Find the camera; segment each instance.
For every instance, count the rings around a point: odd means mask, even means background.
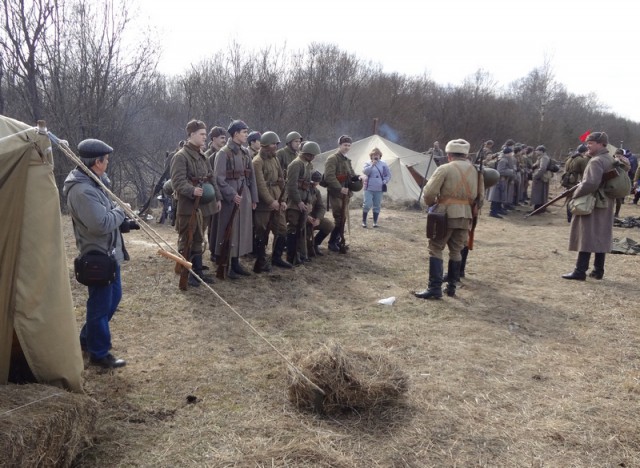
[[[120,226],[119,229],[121,233],[127,233],[131,231],[129,230],[139,230],[140,228],[139,224],[134,220],[126,217]]]

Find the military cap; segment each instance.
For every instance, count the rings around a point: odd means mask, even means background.
[[[346,135],[343,135],[339,137],[338,144],[340,145],[344,143],[352,143],[352,139],[350,136]]]
[[[318,183],[319,182],[322,180],[322,175],[319,171],[315,170],[311,175],[311,181],[314,182]]]
[[[246,123],[241,120],[234,120],[229,126],[227,132],[228,130],[229,135],[233,136],[236,133],[249,128]]]
[[[509,139],[505,142],[505,146],[511,146],[515,145],[515,141],[513,139]]]
[[[586,152],[587,150],[587,146],[584,144],[580,144],[577,148],[577,152],[581,154]]]
[[[294,131],[288,133],[285,139],[285,143],[288,144],[297,139],[302,139],[302,137],[298,132]]]
[[[262,146],[266,146],[274,144],[279,144],[280,140],[278,136],[275,132],[271,131],[268,131],[261,135],[260,142]]]
[[[85,139],[79,143],[77,148],[80,157],[84,159],[88,159],[97,158],[113,152],[113,148],[102,141],[97,139]]]
[[[618,148],[616,149],[614,154],[624,155],[624,149],[620,148]]]
[[[537,146],[535,150],[538,151],[542,152],[546,152],[547,150],[545,146],[544,145],[540,145],[538,146]]]
[[[209,135],[210,139],[216,138],[222,136],[226,136],[227,132],[225,129],[219,126],[215,126],[210,130]]]
[[[585,141],[594,141],[601,144],[606,145],[608,144],[608,135],[604,132],[591,132],[587,137]]]
[[[202,129],[206,129],[206,127],[205,123],[199,120],[192,119],[194,120],[189,121],[186,127],[186,130],[187,136]]]
[[[506,146],[508,147],[503,148],[502,153],[504,154],[508,154],[513,152],[513,150],[510,146]]]
[[[253,131],[249,133],[247,142],[250,143],[254,142],[252,141],[257,141],[261,139],[261,133],[257,131]]]
[[[445,148],[446,153],[468,154],[470,149],[470,143],[463,139],[455,139],[457,140],[452,140],[448,142]]]

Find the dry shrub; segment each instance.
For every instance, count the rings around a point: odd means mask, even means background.
[[[344,350],[339,343],[330,342],[322,345],[310,354],[294,358],[294,363],[308,378],[325,392],[323,399],[318,396],[319,392],[296,372],[291,369],[289,373],[289,400],[302,410],[313,410],[330,414],[338,414],[348,410],[372,410],[397,401],[405,394],[408,388],[408,376],[403,372],[384,355],[357,350]]]
[[[57,388],[44,385],[32,384],[30,385],[0,385],[0,453],[2,457],[0,464],[8,466],[46,466],[67,467],[71,465],[74,459],[88,442],[94,430],[97,414],[97,403],[87,396],[71,393]]]

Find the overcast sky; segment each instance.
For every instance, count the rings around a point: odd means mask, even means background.
[[[157,31],[162,51],[160,71],[170,74],[180,72],[191,64],[226,48],[234,41],[251,50],[257,50],[267,45],[284,46],[291,51],[303,49],[311,42],[332,43],[362,59],[381,64],[385,71],[413,75],[427,74],[439,84],[457,84],[480,68],[490,73],[499,85],[505,85],[549,61],[556,79],[574,94],[595,93],[601,102],[618,115],[640,122],[640,81],[638,77],[638,35],[636,2],[632,0],[583,1],[549,0],[393,0],[383,1],[327,0],[321,1],[289,0],[222,2],[211,0],[191,0],[184,2],[169,0],[138,0],[140,11],[138,20]]]

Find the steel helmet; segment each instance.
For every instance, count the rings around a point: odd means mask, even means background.
[[[168,179],[163,185],[163,191],[165,195],[170,196],[173,194],[174,190],[172,184],[171,179]]]
[[[278,136],[275,132],[271,131],[268,131],[261,135],[260,142],[262,146],[266,146],[274,144],[279,144],[280,140]]]
[[[294,140],[297,139],[302,139],[302,136],[297,132],[293,131],[289,133],[288,133],[285,140],[286,144],[288,144]]]
[[[497,184],[500,178],[500,174],[497,170],[487,167],[483,167],[483,176],[484,184],[485,188],[489,188]]]
[[[201,202],[199,203],[206,204],[215,201],[216,197],[215,193],[215,189],[211,183],[206,182],[202,184],[203,193],[201,197]]]
[[[315,156],[321,153],[321,151],[319,145],[315,142],[311,141],[306,141],[302,147],[301,152],[301,153],[306,154],[311,154],[311,155]]]

